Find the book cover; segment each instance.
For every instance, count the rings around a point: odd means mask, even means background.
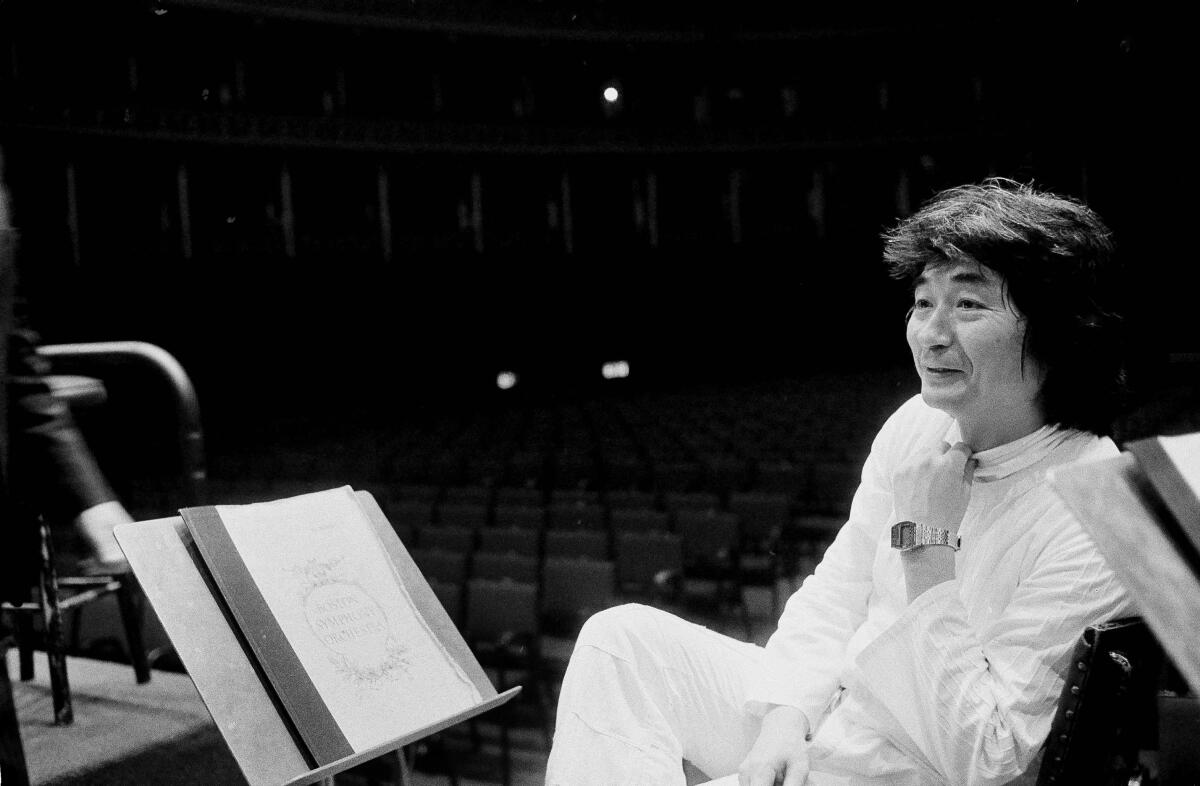
[[[243,637],[307,749],[318,764],[325,764],[430,726],[479,704],[483,697],[420,612],[351,488],[344,487],[265,503],[184,509],[181,513],[203,559]]]

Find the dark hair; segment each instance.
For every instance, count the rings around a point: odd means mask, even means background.
[[[1003,178],[992,178],[981,183],[954,187],[938,193],[915,213],[884,234],[884,259],[893,277],[914,283],[926,268],[966,259],[983,265],[1001,275],[1009,301],[1027,319],[1023,348],[1047,370],[1040,397],[1048,422],[1109,435],[1125,392],[1123,321],[1106,301],[1111,297],[1114,249],[1110,230],[1092,210],[1076,200]]]

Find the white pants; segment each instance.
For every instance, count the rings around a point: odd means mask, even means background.
[[[685,782],[681,760],[686,759],[712,778],[734,773],[758,735],[760,719],[745,712],[746,689],[763,658],[762,647],[741,642],[648,606],[629,604],[602,611],[586,622],[576,643],[560,692],[554,741],[547,768],[546,786],[682,786]]]

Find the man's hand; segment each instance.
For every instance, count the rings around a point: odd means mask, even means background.
[[[975,462],[970,459],[970,447],[960,442],[952,447],[944,443],[939,449],[912,457],[899,466],[893,477],[894,506],[899,521],[914,521],[923,525],[943,527],[955,532],[961,523],[969,501]]]
[[[782,705],[771,708],[763,717],[761,730],[751,750],[739,767],[738,777],[739,786],[775,786],[778,782],[784,786],[802,786],[806,783],[809,770],[809,762],[806,737],[809,730],[809,723],[805,715],[797,708]]]

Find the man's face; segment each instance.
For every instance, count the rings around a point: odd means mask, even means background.
[[[1045,423],[1037,397],[1044,376],[1038,364],[1027,355],[1022,363],[1022,351],[1026,322],[1006,298],[1002,278],[987,267],[967,260],[927,268],[917,281],[912,311],[907,324],[907,338],[922,385],[922,396],[926,403],[957,418],[965,440],[977,451],[1017,439]]]

